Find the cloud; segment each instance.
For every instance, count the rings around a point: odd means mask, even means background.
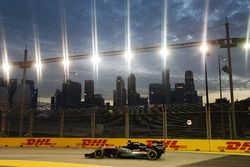
[[[26,43],[28,45],[29,53],[29,59],[34,58],[32,23],[31,6],[28,0],[19,1],[14,0],[12,1],[0,1],[0,20],[6,26],[7,32],[6,36],[10,55],[12,60],[23,60],[23,50]],[[191,0],[168,0],[168,43],[179,43],[200,40],[202,33],[205,1]],[[152,45],[160,45],[161,41],[162,27],[162,0],[157,0],[151,1],[147,0],[131,1],[131,17],[132,47],[136,47]],[[99,50],[104,51],[124,49],[125,41],[126,4],[124,0],[105,0],[101,1],[97,1],[97,12],[98,36]],[[230,34],[233,36],[245,36],[245,32],[249,13],[249,3],[244,0],[210,0],[209,13],[209,26],[214,27],[208,29],[209,39],[212,39],[225,37],[225,30],[224,23],[227,16],[229,17],[230,25]],[[69,0],[65,0],[66,5],[66,17],[68,33],[68,41],[70,54],[91,53],[92,43],[91,34],[90,1],[74,0],[74,4]],[[53,57],[61,55],[61,28],[59,6],[59,1],[44,0],[34,2],[35,13],[39,29],[42,53],[43,58]],[[172,82],[183,82],[184,70],[193,70],[196,78],[196,86],[200,91],[204,90],[204,71],[199,51],[195,48],[190,49],[184,49],[172,50],[168,58],[168,66],[171,72]],[[143,94],[147,94],[149,83],[161,81],[161,75],[162,63],[158,53],[148,53],[136,56],[133,61],[133,68],[134,72],[138,78],[138,88]],[[99,91],[105,95],[103,96],[108,98],[112,97],[112,91],[115,87],[115,79],[117,75],[122,75],[125,79],[127,76],[126,65],[122,55],[114,57],[108,57],[104,59],[100,65],[100,76]],[[233,48],[232,53],[233,71],[235,78],[235,88],[240,88],[249,90],[249,77],[248,73],[250,66],[242,68],[245,62],[244,53],[240,48]],[[47,64],[45,70],[40,92],[42,96],[48,96],[53,95],[55,88],[60,88],[62,80],[62,66],[54,64]],[[226,55],[226,50],[212,47],[212,56],[208,59],[209,80],[210,90],[218,90],[218,85],[217,54]],[[87,59],[81,61],[72,63],[69,70],[79,71],[79,77],[73,79],[83,83],[83,80],[92,78],[92,66]],[[12,71],[12,76],[19,77],[20,71]],[[229,86],[225,75],[224,80],[225,87]],[[35,78],[35,74],[29,74],[29,78]],[[20,8],[20,6],[25,6],[25,8]]]
[[[186,37],[186,41],[189,41],[193,39],[192,35],[188,34]]]

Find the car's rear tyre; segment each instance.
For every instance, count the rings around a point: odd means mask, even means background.
[[[150,160],[156,160],[158,156],[157,152],[156,151],[152,149],[153,150],[149,150],[147,154],[147,158]]]
[[[94,157],[98,159],[100,159],[104,157],[104,150],[102,149],[97,149],[94,153]]]

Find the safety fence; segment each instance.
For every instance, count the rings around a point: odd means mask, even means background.
[[[209,140],[203,139],[205,140],[191,139],[153,139],[123,138],[0,138],[0,147],[73,147],[86,148],[109,147],[115,147],[126,145],[127,141],[130,140],[134,142],[140,142],[149,145],[154,141],[164,141],[167,151],[185,151],[216,152],[239,153],[243,153],[250,156],[250,140]]]
[[[13,110],[4,118],[6,119],[1,118],[1,127],[4,127],[4,132],[1,128],[2,136],[5,137],[70,137],[93,138],[147,138],[190,139],[231,139],[230,134],[230,111],[229,106],[226,105],[222,108],[218,106],[211,106],[211,110],[210,115],[211,119],[209,123],[211,126],[211,137],[208,138],[207,133],[207,114],[204,107],[198,105],[185,104],[181,105],[169,105],[164,109],[161,107],[144,107],[146,106],[124,107],[82,108],[63,108],[53,111],[49,110],[41,111],[31,111],[31,110],[24,112],[22,130],[20,134],[20,114],[19,110]],[[236,139],[241,140],[250,140],[250,111],[244,110],[236,110]]]

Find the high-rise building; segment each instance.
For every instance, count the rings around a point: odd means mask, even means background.
[[[123,106],[127,104],[127,92],[125,86],[122,90],[122,98],[121,98],[122,100],[121,103],[122,101],[121,106]]]
[[[85,105],[89,107],[90,106],[92,106],[94,102],[94,81],[92,80],[85,80],[84,84],[85,83],[84,93]]]
[[[5,86],[4,79],[2,78],[0,78],[0,86],[3,87]]]
[[[195,90],[194,81],[193,72],[191,71],[185,71],[185,88],[186,92],[189,91],[190,92]]]
[[[183,83],[177,83],[175,84],[174,99],[174,103],[183,104],[185,100],[184,94],[185,90],[185,84]]]
[[[28,85],[29,85],[31,91],[32,93],[35,89],[35,82],[32,80],[27,80],[24,82]]]
[[[164,85],[163,84],[153,83],[149,85],[149,103],[152,104],[165,104],[166,102],[166,89]]]
[[[134,74],[130,74],[128,78],[128,105],[130,106],[137,105],[138,100],[139,101],[138,97],[138,93],[136,91],[136,79]]]
[[[81,84],[77,82],[74,82],[70,80],[67,80],[66,83],[63,83],[62,94],[63,92],[63,100],[64,106],[79,106],[81,103]]]
[[[197,96],[197,104],[202,106],[203,104],[202,96]]]
[[[28,84],[23,85],[23,84],[22,83],[18,85],[11,102],[12,103],[12,107],[15,108],[21,108],[21,107],[24,103],[24,106],[27,111],[31,108],[32,104],[32,93],[33,93],[30,88],[30,85]],[[25,95],[23,100],[23,87],[24,85],[25,91]],[[17,109],[16,111],[18,111]]]
[[[32,92],[31,97],[31,108],[33,109],[37,109],[37,105],[38,95],[38,89],[36,89]]]
[[[31,93],[31,107],[32,109],[36,109],[37,107],[37,103],[38,93],[38,89],[35,89],[35,82],[32,80],[25,80],[26,85],[30,85],[29,86]]]
[[[56,89],[55,98],[55,108],[58,109],[58,108],[63,106],[63,95],[61,90],[60,89]]]
[[[194,80],[193,73],[192,71],[185,71],[185,102],[187,103],[191,103],[193,104],[197,103],[197,92],[195,90]]]
[[[171,88],[170,81],[170,73],[169,69],[164,69],[166,70],[162,71],[162,84],[165,85],[169,90]]]
[[[164,86],[166,90],[166,96],[165,98],[166,102],[164,103],[169,104],[171,101],[171,90],[170,77],[170,73],[169,69],[165,69],[162,73],[162,83]]]
[[[50,106],[50,110],[55,110],[55,97],[53,96],[51,96],[50,104],[52,104]]]
[[[121,76],[118,76],[116,80],[116,93],[115,91],[116,98],[114,100],[115,102],[113,103],[117,106],[122,106],[126,105],[126,90],[124,81]]]
[[[113,93],[113,106],[117,106],[117,101],[116,100],[117,98],[116,94],[116,90],[114,90]]]
[[[128,91],[132,91],[136,92],[136,79],[134,74],[130,74],[128,78]]]
[[[94,106],[100,106],[100,107],[104,106],[104,99],[101,94],[95,94],[94,97]]]
[[[2,115],[1,114],[4,112],[8,112],[9,106],[9,98],[8,91],[6,87],[0,85],[0,114],[1,116],[0,115],[0,119]]]

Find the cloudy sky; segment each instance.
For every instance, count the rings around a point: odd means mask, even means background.
[[[68,40],[69,54],[91,53],[92,49],[91,24],[91,0],[43,0],[39,1],[29,0],[0,0],[0,22],[1,34],[0,43],[2,46],[4,33],[9,57],[9,61],[18,61],[23,59],[23,51],[26,44],[29,52],[29,59],[35,59],[34,52],[34,32],[34,26],[39,34],[40,40],[41,54],[42,58],[46,58],[62,56],[62,36],[61,11],[65,9],[65,18]],[[167,18],[168,40],[169,43],[180,43],[198,41],[202,39],[202,34],[205,6],[205,0],[168,0],[168,14]],[[131,36],[131,44],[132,48],[155,45],[161,45],[162,26],[163,14],[163,0],[130,0]],[[123,50],[125,48],[126,4],[126,0],[96,0],[97,16],[98,45],[99,51]],[[225,29],[224,25],[226,16],[230,23],[230,31],[231,37],[246,37],[249,17],[249,10],[250,2],[247,0],[209,0],[208,27],[208,39],[225,38]],[[168,59],[167,66],[170,70],[172,88],[176,82],[184,82],[184,74],[185,70],[192,70],[194,73],[196,87],[200,95],[204,95],[205,84],[204,79],[204,70],[200,53],[198,48],[191,48],[187,49],[181,49],[171,50]],[[138,92],[144,96],[148,96],[148,87],[149,83],[161,83],[162,60],[158,52],[138,54],[133,57],[131,71],[136,75]],[[95,83],[95,91],[104,95],[105,99],[111,100],[115,82],[116,76],[121,75],[126,81],[128,74],[124,57],[120,56],[102,58],[99,68],[99,79]],[[246,57],[242,45],[232,49],[232,61],[235,93],[236,99],[246,98],[250,96],[250,59]],[[61,63],[52,63],[43,65],[43,71],[42,80],[37,85],[39,89],[39,95],[42,100],[47,99],[54,94],[56,88],[60,88],[63,81],[63,67]],[[208,71],[210,98],[213,99],[219,96],[218,71],[218,55],[227,56],[226,50],[215,46],[211,48],[211,55],[208,59]],[[69,69],[71,80],[81,82],[83,87],[83,81],[87,79],[93,79],[93,73],[91,61],[87,59],[71,62]],[[223,72],[223,92],[225,96],[229,95],[228,75]],[[10,78],[20,78],[21,74],[21,70],[13,66],[10,74]],[[35,67],[28,71],[28,79],[36,80],[36,76]],[[0,71],[0,77],[3,77],[3,71]],[[78,72],[77,77],[71,73]],[[226,61],[221,63],[225,65]]]

